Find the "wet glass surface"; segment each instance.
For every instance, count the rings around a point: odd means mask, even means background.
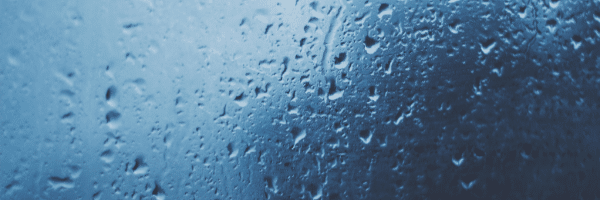
[[[508,0],[504,1],[476,0],[386,1],[340,0],[305,1],[247,0],[218,1],[214,0],[34,1],[0,0],[0,156],[0,199],[420,199],[598,199],[600,180],[600,0]]]

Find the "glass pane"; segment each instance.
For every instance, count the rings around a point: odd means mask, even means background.
[[[1,0],[0,5],[0,158],[0,199],[410,199],[600,199],[600,115],[600,1],[556,0],[430,0],[373,1],[359,0],[233,0],[229,1],[199,0],[165,1],[161,0],[41,1]]]

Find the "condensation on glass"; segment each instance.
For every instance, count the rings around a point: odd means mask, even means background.
[[[0,166],[0,199],[393,199],[597,199],[600,173],[600,0],[550,0],[433,0],[429,1],[303,0],[235,0],[231,1],[199,0],[165,1],[160,0],[34,1],[2,0],[0,4]]]

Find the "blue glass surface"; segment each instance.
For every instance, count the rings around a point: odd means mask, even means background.
[[[0,0],[0,199],[357,199],[600,199],[600,0],[408,0],[388,1],[346,0],[190,0],[170,1],[158,0],[42,1]]]

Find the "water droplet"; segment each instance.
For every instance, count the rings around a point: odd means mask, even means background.
[[[241,94],[235,97],[234,100],[234,101],[238,106],[243,107],[244,107],[248,105],[248,100],[247,102],[246,97],[243,92],[242,94],[241,92]]]
[[[149,166],[143,161],[143,157],[139,156],[141,157],[137,157],[134,161],[135,163],[131,170],[133,171],[133,174],[138,175],[142,175],[147,174],[149,170]]]
[[[468,190],[472,188],[476,183],[478,181],[474,180],[470,181],[471,182],[465,182],[461,180],[460,182],[462,187],[466,190]]]
[[[106,163],[110,163],[114,161],[114,155],[111,150],[107,150],[103,152],[102,152],[100,156],[100,159]]]
[[[306,131],[306,130],[296,127],[293,127],[290,132],[291,133],[294,140],[294,145],[298,144],[301,140],[305,138],[307,134]]]
[[[256,152],[256,147],[254,146],[247,146],[249,147],[245,147],[247,148],[245,149],[243,154],[245,155],[243,156],[246,156],[252,153]]]
[[[278,179],[277,177],[267,176],[264,179],[265,183],[266,181],[266,186],[270,191],[274,193],[278,193],[279,192],[277,183]]]
[[[556,33],[556,29],[557,21],[554,19],[550,19],[546,21],[547,28],[548,28],[551,34],[552,34]]]
[[[110,86],[107,90],[106,94],[105,95],[106,100],[108,101],[115,97],[117,92],[117,88],[114,86]]]
[[[334,100],[338,99],[342,97],[344,93],[343,89],[342,91],[337,91],[330,95],[328,97],[329,100]]]
[[[359,133],[359,137],[361,141],[365,144],[369,144],[371,141],[373,134],[373,132],[369,130],[361,130]]]
[[[485,41],[480,43],[480,45],[482,52],[486,55],[490,53],[496,45],[496,41],[493,39],[489,39]]]
[[[112,121],[118,120],[121,116],[121,114],[115,110],[112,110],[108,112],[105,117],[106,118],[106,122],[109,123]]]
[[[380,47],[380,43],[376,40],[368,36],[365,36],[365,42],[364,40],[365,49],[368,54],[372,54],[376,52],[379,48]]]
[[[384,17],[382,16],[388,15],[392,15],[393,11],[389,6],[389,4],[384,3],[380,5],[379,10],[378,16],[380,19]]]
[[[166,199],[166,195],[164,189],[159,185],[157,181],[156,180],[154,189],[152,191],[152,195],[158,200],[164,200]]]
[[[572,44],[575,50],[577,50],[581,47],[583,39],[579,36],[577,35],[573,35],[575,36],[572,36],[571,40],[571,44]]]
[[[53,176],[48,179],[48,182],[52,188],[52,189],[56,190],[63,189],[71,189],[75,187],[74,181],[69,178],[71,177],[60,178],[62,177],[60,177]]]
[[[342,69],[347,67],[348,65],[348,61],[346,61],[346,53],[340,53],[339,55],[334,58],[334,67],[337,69]]]
[[[551,8],[557,8],[559,6],[560,2],[559,0],[550,0],[550,1],[549,3]]]
[[[237,156],[239,151],[239,150],[235,148],[233,143],[229,143],[227,146],[227,149],[229,153],[228,154],[229,158],[233,158]]]
[[[369,89],[369,96],[368,96],[370,100],[375,101],[377,101],[378,100],[380,96],[377,93],[377,91],[374,86],[370,86]]]
[[[527,15],[527,6],[523,6],[519,7],[519,9],[518,14],[520,18],[525,18]]]
[[[463,158],[465,157],[461,157],[457,159],[456,160],[453,156],[452,161],[452,163],[456,166],[461,166],[463,163],[465,159]]]

